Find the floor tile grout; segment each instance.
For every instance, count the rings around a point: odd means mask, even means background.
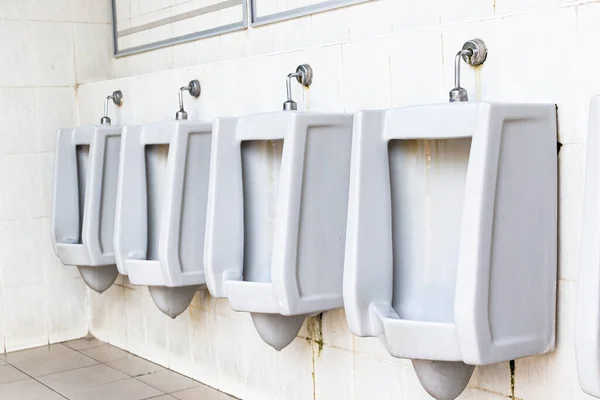
[[[7,361],[8,365],[9,365],[16,369],[31,379],[42,385],[48,389],[55,393],[61,397],[68,400],[68,398],[61,393],[58,392],[44,383],[40,381],[36,378],[30,375],[16,366]]]
[[[144,358],[104,342],[98,341],[99,344],[79,349],[75,349],[67,345],[68,342],[58,343],[52,344],[56,346],[60,345],[95,362],[90,365],[79,366],[62,371],[51,372],[35,377],[8,361],[8,357],[3,358],[6,366],[10,366],[14,368],[25,376],[23,379],[12,382],[7,382],[6,384],[25,381],[32,381],[36,382],[54,394],[58,395],[62,399],[69,399],[71,395],[91,390],[92,394],[97,387],[100,391],[103,386],[112,385],[116,383],[131,380],[137,383],[125,384],[125,390],[129,392],[132,384],[137,388],[135,385],[141,384],[140,390],[147,390],[152,389],[157,393],[143,399],[149,400],[163,396],[170,396],[175,399],[174,393],[177,393],[205,385],[201,382],[178,372],[162,366]],[[101,365],[115,371],[125,376],[117,379],[101,383],[91,383],[83,388],[81,385],[76,389],[71,382],[71,389],[67,389],[58,387],[55,389],[41,381],[40,379],[54,375],[62,374],[87,368],[96,367]],[[167,371],[187,380],[194,385],[189,387],[168,391],[168,387],[160,388],[161,384],[160,381],[155,382],[150,378],[146,380],[140,379],[141,378],[161,373],[166,373]],[[108,364],[128,359],[133,360],[134,358],[149,363],[146,370],[151,371],[150,364],[159,367],[160,371],[147,372],[133,376],[126,372],[113,367]],[[121,353],[117,352],[117,359],[111,359],[105,362],[97,359],[85,353],[85,352],[105,345],[108,352],[114,349],[124,352],[125,356],[121,357]],[[34,357],[30,359],[27,358],[14,362],[19,363],[22,361],[46,360],[70,353],[68,352],[58,354],[38,356],[34,353]],[[109,358],[115,353],[103,353]],[[222,393],[216,389],[208,387],[216,393]],[[102,351],[96,356],[103,357]],[[133,370],[139,367],[136,365]],[[143,364],[145,368],[147,364]],[[127,370],[127,366],[123,369]]]

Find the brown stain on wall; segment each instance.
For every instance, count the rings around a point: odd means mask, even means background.
[[[322,354],[324,342],[323,339],[323,332],[322,325],[323,315],[322,313],[314,317],[309,318],[307,321],[307,333],[306,342],[311,346],[312,358],[312,373],[311,371],[313,390],[313,400],[316,400],[316,390],[315,367],[315,361]]]

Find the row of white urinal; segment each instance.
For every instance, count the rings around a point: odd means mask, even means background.
[[[438,399],[453,399],[463,391],[475,366],[546,352],[554,348],[556,269],[556,114],[554,105],[472,103],[411,107],[350,115],[291,111],[215,120],[214,124],[182,121],[122,128],[99,126],[59,131],[52,227],[58,253],[65,264],[80,266],[82,276],[95,290],[105,290],[117,276],[116,268],[134,284],[147,285],[156,304],[173,318],[186,308],[199,285],[206,284],[212,296],[228,298],[233,309],[249,312],[262,339],[279,350],[294,340],[305,318],[330,309],[345,307],[350,331],[360,336],[379,336],[392,356],[414,359],[419,378],[427,390]],[[308,67],[302,65],[293,76],[308,86]],[[288,86],[287,110],[295,110]]]

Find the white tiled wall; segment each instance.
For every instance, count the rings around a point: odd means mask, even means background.
[[[80,337],[88,331],[89,311],[86,288],[74,267],[64,267],[54,255],[49,236],[49,219],[55,133],[58,127],[78,124],[77,98],[77,84],[112,77],[112,59],[110,49],[110,9],[107,2],[72,0],[0,0],[0,135],[0,258],[0,352],[13,350]]]
[[[311,63],[316,74],[310,90],[293,87],[301,109],[353,112],[357,110],[447,101],[447,93],[453,86],[453,57],[465,40],[481,36],[491,50],[487,61],[480,69],[463,68],[463,82],[473,99],[500,101],[544,101],[558,104],[561,150],[559,155],[560,183],[560,214],[557,352],[516,361],[513,372],[507,363],[478,368],[462,399],[587,399],[578,386],[573,353],[573,319],[577,286],[586,143],[588,101],[593,94],[600,94],[600,45],[600,2],[553,0],[383,0],[114,60],[114,72],[117,79],[79,87],[79,123],[94,123],[101,109],[97,99],[117,88],[123,91],[126,101],[115,117],[115,122],[137,124],[173,118],[177,107],[177,89],[191,78],[199,78],[204,88],[200,100],[185,99],[191,117],[209,120],[218,117],[279,110],[285,95],[284,76],[301,63]],[[292,344],[278,354],[259,339],[247,315],[232,312],[226,301],[212,299],[205,291],[199,292],[190,309],[174,321],[159,313],[145,288],[134,287],[122,279],[103,295],[90,293],[91,332],[99,338],[155,361],[244,399],[311,399],[328,400],[399,399],[410,400],[427,399],[408,361],[390,358],[376,339],[360,339],[349,334],[342,310],[324,313],[322,324],[322,349],[317,321],[311,321]],[[6,199],[0,190],[0,201],[24,218],[32,212],[29,201]],[[20,193],[30,193],[20,178],[1,183]],[[37,171],[28,171],[28,162],[24,159],[19,170],[34,177]],[[16,149],[29,139],[18,137],[10,142]],[[35,287],[35,276],[24,275],[31,283]],[[59,28],[53,34],[65,34]]]

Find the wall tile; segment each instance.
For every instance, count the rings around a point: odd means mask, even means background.
[[[340,308],[323,313],[322,327],[323,333],[323,341],[328,345],[350,351],[353,351],[353,338],[348,329],[345,312],[343,308]]]
[[[29,0],[21,0],[17,1],[5,0],[1,0],[0,4],[4,9],[4,14],[5,18],[10,19],[27,19],[29,12]]]
[[[3,312],[5,339],[5,346],[7,351],[14,351],[27,348],[39,346],[48,343],[48,306],[46,300],[47,287],[43,284],[37,284],[35,285],[24,285],[7,287],[3,288],[2,293]]]
[[[279,396],[279,386],[282,382],[279,381],[279,360],[280,353],[271,347],[262,340],[252,324],[249,329],[243,333],[247,334],[245,338],[247,350],[246,353],[248,369],[247,370],[247,394],[243,397],[248,400],[258,400],[266,398],[289,398]],[[287,349],[281,350],[286,352]],[[307,363],[304,367],[308,367]]]
[[[485,390],[485,391],[497,393],[507,396],[511,396],[511,376],[510,365],[508,361],[490,365],[476,367],[472,377],[469,383],[469,386]]]
[[[349,9],[343,8],[328,12],[318,13],[311,16],[311,25],[308,31],[310,43],[312,45],[319,45],[337,43],[341,43],[349,40],[350,35],[348,27],[344,24],[339,24],[340,18],[345,20]]]
[[[73,6],[76,1],[70,0],[29,0],[29,19],[39,21],[73,21]]]
[[[129,98],[134,109],[134,120],[136,124],[142,124],[154,122],[168,121],[174,119],[174,113],[178,110],[177,101],[178,91],[181,85],[173,80],[173,73],[160,75],[154,74],[131,79]]]
[[[64,88],[34,88],[35,108],[35,131],[37,139],[37,151],[42,152],[55,152],[55,142],[58,128],[65,128],[77,126],[77,114],[76,93],[74,88],[70,87]]]
[[[407,398],[402,396],[402,378],[404,367],[391,363],[356,354],[354,357],[354,400],[370,400],[375,398],[383,400],[399,400]]]
[[[314,389],[315,381],[313,377],[314,369],[314,357],[318,357],[318,346],[308,343],[306,339],[301,338],[297,338],[287,347],[278,353],[277,371],[278,373],[277,383],[278,389],[278,394],[271,397],[280,399],[299,400],[314,398]],[[272,349],[268,353],[273,354]]]
[[[7,154],[26,153],[30,152],[36,148],[36,138],[34,122],[36,118],[34,103],[34,90],[31,88],[0,88],[0,104],[3,123],[0,127],[0,153]]]
[[[216,319],[219,333],[216,337],[217,365],[219,389],[240,398],[245,398],[247,393],[247,381],[249,365],[247,339],[250,334],[250,330],[255,328],[250,323],[217,315]]]
[[[74,20],[78,22],[83,22],[110,23],[112,19],[111,8],[111,2],[107,1],[87,0],[75,0],[73,6],[74,4],[73,12]]]
[[[71,339],[85,336],[88,332],[88,319],[89,311],[86,296],[87,287],[81,278],[77,277],[72,279],[64,279],[60,281],[51,280],[48,286],[48,296],[46,302],[48,306],[48,317],[49,343],[56,343]]]
[[[455,23],[461,21],[467,21],[488,18],[492,17],[494,14],[494,1],[468,0],[463,0],[459,2],[440,1],[439,5],[441,9],[441,15],[440,19],[442,23]]]
[[[30,22],[31,36],[31,43],[33,54],[33,60],[34,66],[33,71],[34,81],[37,85],[44,86],[62,86],[73,85],[75,82],[75,70],[73,40],[73,25],[69,23],[41,22]]]
[[[577,22],[577,57],[579,60],[579,69],[577,87],[578,96],[575,100],[577,111],[574,116],[576,121],[576,129],[578,141],[586,143],[587,141],[589,106],[590,99],[594,96],[600,93],[600,74],[597,73],[600,62],[600,52],[594,44],[594,37],[600,33],[600,3],[595,2],[587,4],[576,7]]]
[[[496,92],[500,95],[498,100],[506,100],[517,97],[519,101],[556,103],[558,107],[559,139],[563,144],[585,142],[585,133],[578,130],[576,119],[578,76],[580,67],[578,58],[556,57],[556,54],[569,54],[577,40],[575,24],[576,19],[575,8],[553,9],[502,19],[501,29],[505,34],[495,56],[500,71],[494,81],[502,84],[497,86]],[[536,45],[526,49],[522,44],[522,40],[525,36]],[[530,29],[533,25],[538,29]]]
[[[145,325],[143,311],[143,294],[133,290],[124,290],[126,322],[126,331],[127,345],[126,350],[135,354],[148,354],[146,343]]]
[[[33,55],[34,47],[30,30],[30,23],[27,21],[14,21],[6,20],[0,22],[0,49],[2,53],[8,55],[10,61],[3,63],[2,68],[3,72],[0,76],[0,85],[5,86],[22,86],[31,85],[34,81],[34,60]],[[22,3],[20,2],[10,2],[13,3]]]
[[[440,24],[441,12],[441,0],[421,0],[417,2],[401,2],[389,0],[388,12],[394,16],[392,21],[393,25],[393,30],[397,32],[403,32],[430,27],[436,26]]]
[[[39,185],[40,203],[40,216],[45,217],[50,217],[51,213],[53,191],[54,175],[54,153],[41,153],[37,155],[38,177],[37,181]]]
[[[166,325],[168,334],[168,364],[170,369],[187,376],[192,376],[194,369],[193,359],[190,355],[191,346],[195,344],[192,339],[193,333],[191,326],[191,308],[189,308],[183,313]]]
[[[578,275],[580,259],[582,226],[584,214],[583,209],[583,201],[585,190],[585,177],[586,147],[579,145],[566,145],[561,148],[558,158],[559,174],[559,195],[558,199],[559,205],[558,213],[559,231],[558,251],[559,263],[559,278],[574,281],[578,280]]]
[[[208,313],[191,307],[190,311],[190,324],[191,336],[190,357],[194,364],[194,369],[191,377],[203,383],[215,388],[219,388],[219,383],[217,367],[217,349],[216,345],[217,339],[217,315],[214,313]]]
[[[125,301],[127,290],[120,286],[114,284],[110,288],[101,295],[101,300],[106,309],[105,318],[109,321],[108,328],[108,340],[113,345],[123,349],[127,349],[129,328],[128,319],[131,311]],[[92,293],[89,289],[88,293]]]
[[[442,52],[442,34],[440,29],[436,28],[394,36],[395,46],[390,58],[392,97],[392,104],[396,107],[443,102],[448,102],[448,92],[451,88],[444,85],[443,59],[439,56]],[[407,55],[416,54],[424,47],[430,49],[419,56],[419,63],[411,62]]]
[[[392,38],[386,37],[351,43],[342,46],[344,72],[343,73],[345,109],[347,113],[365,109],[382,109],[391,107],[391,77],[390,60],[395,44]]]
[[[92,82],[112,78],[113,74],[112,67],[113,54],[112,35],[112,30],[110,25],[102,24],[91,24],[73,23],[74,34],[75,70],[78,83]]]
[[[24,285],[44,284],[46,275],[42,261],[42,239],[41,235],[42,225],[40,219],[28,219],[26,220],[17,220],[2,222],[0,224],[0,243],[4,243],[0,248],[0,275],[3,288]]]
[[[2,189],[0,192],[0,221],[39,217],[41,208],[39,187],[37,182],[38,176],[36,158],[36,154],[29,154],[25,155],[8,155],[0,156],[0,170],[7,172],[0,175],[0,186]]]
[[[353,40],[392,33],[393,28],[393,22],[396,18],[396,14],[390,11],[392,1],[372,1],[355,5],[347,9],[347,22],[350,39]],[[371,21],[374,23],[365,23],[365,21]]]
[[[495,0],[495,12],[498,14],[510,14],[533,10],[537,9],[563,5],[570,3],[575,3],[578,1],[570,0]]]
[[[344,350],[327,346],[324,346],[320,355],[316,355],[314,364],[315,378],[315,390],[316,398],[323,400],[330,400],[345,399],[350,400],[354,399],[354,380],[353,363],[354,357],[352,353]],[[344,381],[343,385],[339,384]]]

